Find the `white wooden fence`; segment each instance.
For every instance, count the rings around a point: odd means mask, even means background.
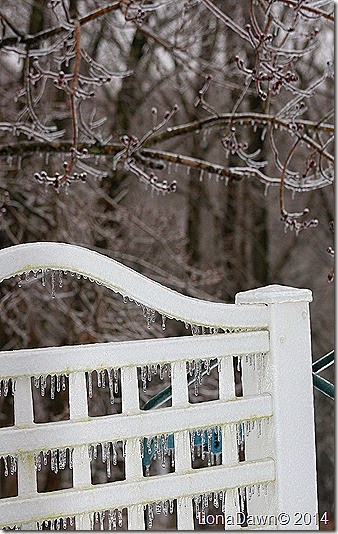
[[[210,500],[225,520],[222,528],[275,529],[318,529],[309,310],[311,291],[274,285],[237,294],[236,304],[211,303],[183,296],[152,281],[111,259],[81,247],[57,243],[33,243],[0,250],[0,280],[25,273],[37,277],[51,276],[52,286],[58,283],[59,272],[76,273],[120,293],[141,304],[148,322],[153,321],[156,315],[178,319],[192,325],[194,333],[205,334],[184,337],[9,351],[0,353],[0,391],[3,396],[14,390],[14,426],[0,428],[0,466],[8,477],[18,476],[18,496],[0,499],[0,527],[30,530],[45,528],[58,529],[73,526],[78,530],[89,530],[98,522],[101,528],[116,529],[121,525],[122,510],[127,508],[128,530],[142,530],[150,527],[154,511],[171,512],[175,503],[178,530],[194,530],[194,516],[200,512],[207,514]],[[62,387],[62,375],[69,377],[69,421],[34,424],[31,376],[44,394],[48,374],[52,390]],[[153,371],[166,365],[171,370],[172,406],[144,412],[140,410],[137,368]],[[207,368],[210,358],[217,358],[219,367],[219,400],[194,404],[188,403],[187,362],[203,362]],[[116,387],[116,369],[121,373],[122,414],[89,418],[86,378],[93,371],[106,380],[112,396]],[[91,477],[91,459],[98,443],[108,466],[111,454],[116,455],[115,443],[123,441],[125,480],[93,485]],[[222,437],[221,465],[192,469],[195,429],[216,430]],[[173,455],[175,472],[145,478],[142,467],[143,438],[155,437],[165,451]],[[73,474],[73,488],[44,493],[37,492],[37,472],[48,459],[54,472],[69,463]],[[233,365],[234,355],[242,362],[243,396],[236,398]],[[166,450],[170,434],[174,434],[174,452]],[[245,441],[245,460],[240,462],[238,451]]]

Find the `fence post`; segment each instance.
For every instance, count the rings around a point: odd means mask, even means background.
[[[270,351],[268,355],[269,363],[267,370],[268,375],[265,383],[273,398],[272,435],[271,451],[275,461],[276,470],[275,493],[275,510],[268,512],[277,516],[278,530],[316,530],[318,521],[314,422],[312,368],[309,304],[312,300],[311,290],[275,285],[236,294],[236,304],[267,304],[269,312]]]

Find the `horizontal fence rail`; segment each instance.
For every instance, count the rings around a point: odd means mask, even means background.
[[[90,344],[84,346],[68,346],[48,348],[28,349],[22,349],[18,351],[6,351],[0,352],[0,363],[1,375],[5,379],[4,370],[8,373],[7,377],[58,374],[66,373],[70,369],[81,371],[119,367],[151,365],[157,363],[169,363],[181,360],[187,360],[212,358],[222,358],[228,356],[252,353],[266,353],[269,348],[269,335],[267,331],[227,334],[173,338]]]
[[[59,448],[64,448],[99,442],[113,441],[180,432],[197,428],[209,428],[211,420],[213,426],[229,425],[233,423],[272,416],[272,403],[270,395],[260,395],[262,396],[240,399],[236,402],[222,401],[211,401],[203,405],[189,405],[183,408],[177,408],[169,413],[166,408],[152,412],[146,412],[141,415],[120,415],[104,416],[87,421],[67,422],[69,421],[49,423],[48,430],[44,424],[27,426],[22,429],[11,429],[3,430],[0,447],[0,455],[11,454],[16,455],[20,453],[34,450],[53,449],[56,442]]]
[[[48,510],[48,516],[53,518],[72,516],[84,513],[89,509],[110,509],[114,500],[114,507],[121,508],[135,504],[135,495],[142,503],[142,497],[145,502],[155,502],[183,498],[187,495],[191,496],[208,493],[223,487],[229,490],[244,486],[256,484],[258,479],[262,484],[274,480],[274,464],[272,460],[248,463],[244,466],[239,465],[228,467],[215,466],[214,470],[209,470],[208,476],[198,470],[189,473],[179,474],[168,474],[164,476],[154,477],[132,483],[128,482],[117,482],[114,488],[114,496],[112,500],[112,487],[96,487],[81,490],[81,499],[75,490],[64,490],[61,495],[59,492],[52,495],[42,495],[12,504],[9,511],[7,503],[0,503],[0,516],[7,516],[10,522],[38,521],[41,517],[41,510]],[[49,511],[53,509],[53,515]]]
[[[7,529],[118,529],[139,530],[150,529],[157,514],[176,515],[176,530],[193,530],[212,509],[223,518],[222,528],[233,530],[248,526],[250,514],[291,514],[298,508],[316,514],[317,508],[314,452],[310,337],[308,305],[312,295],[307,291],[274,286],[238,295],[236,305],[213,303],[189,298],[161,286],[108,258],[80,247],[57,243],[36,243],[16,246],[0,251],[0,279],[30,272],[46,275],[46,270],[71,271],[98,282],[163,315],[197,325],[211,327],[211,334],[160,339],[6,351],[0,352],[0,399],[13,399],[13,423],[0,431],[0,480],[17,480],[17,496],[0,499],[0,527]],[[169,382],[171,406],[148,411],[147,403],[141,408],[140,395],[147,389],[153,375],[163,379],[164,372]],[[36,420],[36,409],[42,402],[52,402],[60,392],[68,398],[69,419],[41,423]],[[71,488],[47,492],[38,488],[39,478],[45,468],[54,473],[65,470],[71,472]],[[217,378],[218,396],[217,400],[190,402],[189,383],[193,381],[197,389],[212,370]],[[89,415],[89,405],[105,387],[112,406],[119,399],[119,411],[110,415]],[[108,482],[94,482],[95,463],[101,459]],[[118,464],[124,479],[115,480],[113,473]],[[286,383],[281,384],[282,370],[291,369]],[[150,472],[151,464],[157,460],[162,471]],[[301,378],[303,386],[302,400],[295,385]],[[286,526],[274,523],[271,528],[300,528],[293,524]],[[224,522],[239,515],[242,520],[238,524]],[[314,520],[306,528],[318,528]]]
[[[51,270],[67,271],[78,274],[107,287],[146,306],[150,310],[154,310],[167,317],[184,321],[188,323],[208,326],[261,328],[267,326],[267,311],[265,306],[257,305],[249,316],[243,307],[230,304],[227,305],[205,301],[182,295],[155,282],[110,258],[85,248],[69,244],[49,242],[19,245],[0,250],[0,281],[20,274]]]

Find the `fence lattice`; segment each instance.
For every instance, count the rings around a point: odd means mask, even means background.
[[[316,528],[316,480],[314,446],[310,335],[308,303],[311,299],[310,291],[274,286],[238,294],[236,304],[216,304],[186,297],[157,284],[110,259],[82,248],[58,243],[38,243],[13,247],[0,251],[0,279],[25,273],[39,277],[51,276],[52,286],[56,284],[61,273],[73,272],[104,285],[141,304],[146,320],[152,322],[157,315],[180,319],[191,325],[194,336],[0,352],[0,394],[14,396],[14,425],[0,430],[0,454],[5,476],[18,478],[17,496],[0,500],[0,527],[27,529],[93,528],[143,530],[151,527],[154,515],[176,513],[177,530],[192,530],[196,521],[206,518],[211,505],[223,519],[224,528],[235,529],[231,518],[250,528],[265,528],[250,522],[252,517],[269,514],[272,518],[266,528],[302,528],[293,523],[295,513],[309,513],[314,517],[306,528]],[[35,423],[32,390],[36,386],[43,397],[48,392],[53,398],[60,390],[69,388],[69,420],[46,423]],[[168,373],[172,390],[172,406],[148,411],[140,410],[138,372],[144,388],[152,375]],[[218,363],[219,400],[189,404],[188,377],[193,375],[197,385],[209,370],[211,360]],[[93,396],[93,376],[97,385],[106,388],[112,404],[116,395],[122,395],[122,413],[97,417],[88,416],[88,398]],[[72,469],[72,488],[46,493],[38,493],[37,476],[45,464],[54,472],[67,468]],[[106,466],[108,479],[118,460],[124,467],[124,480],[100,484],[92,484],[92,469],[98,455]],[[155,454],[165,464],[168,456],[173,472],[146,477],[145,456],[150,463]],[[236,397],[234,371],[234,357],[242,371],[243,396]],[[290,524],[282,526],[277,518],[281,512],[290,514]],[[207,460],[207,466],[194,469],[194,460],[198,455]]]

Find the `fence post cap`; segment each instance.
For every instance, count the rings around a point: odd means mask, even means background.
[[[310,302],[313,300],[312,295],[312,291],[308,289],[300,289],[292,287],[275,284],[256,289],[246,291],[238,293],[235,298],[235,304],[266,304],[290,302]]]

